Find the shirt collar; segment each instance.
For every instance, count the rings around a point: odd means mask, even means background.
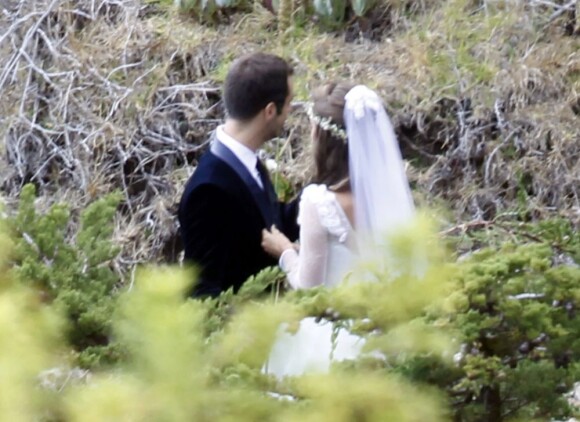
[[[224,125],[219,125],[216,130],[216,138],[234,153],[234,154],[252,173],[255,169],[257,164],[257,158],[256,153],[246,146],[229,135],[224,131]]]

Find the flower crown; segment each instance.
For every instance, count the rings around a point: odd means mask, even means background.
[[[334,136],[340,139],[346,143],[347,141],[347,135],[346,131],[334,123],[332,121],[330,118],[323,118],[315,114],[313,108],[313,104],[308,102],[305,106],[305,111],[311,121],[318,125],[321,128],[326,131],[328,131]]]

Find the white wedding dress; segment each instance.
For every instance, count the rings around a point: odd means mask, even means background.
[[[300,225],[300,253],[289,249],[282,254],[280,264],[293,288],[308,288],[321,285],[331,288],[342,282],[354,266],[358,249],[363,256],[384,245],[384,236],[400,229],[410,222],[415,214],[415,209],[401,154],[392,124],[378,95],[366,86],[357,85],[346,94],[344,113],[345,138],[348,144],[349,164],[349,177],[354,201],[357,235],[333,193],[325,185],[311,185],[304,189],[300,204],[298,221]],[[287,326],[282,326],[264,369],[266,373],[273,374],[278,377],[301,375],[307,372],[327,372],[332,362],[355,358],[360,355],[365,340],[343,328],[335,330],[333,323],[323,320],[317,324],[314,318],[304,318],[295,334],[290,333]],[[327,120],[312,114],[311,120],[321,127],[329,124]],[[365,239],[357,245],[357,239]]]
[[[303,191],[300,203],[298,221],[300,228],[300,254],[293,250],[286,251],[281,257],[280,264],[287,274],[290,285],[296,289],[309,288],[322,285],[328,287],[332,287],[343,281],[353,267],[356,256],[355,233],[347,217],[335,196],[325,185],[309,185]],[[362,338],[351,334],[344,328],[335,329],[334,324],[326,319],[318,322],[311,316],[300,321],[299,329],[294,333],[289,333],[287,324],[281,327],[267,363],[263,371],[279,378],[287,376],[295,376],[313,372],[328,372],[331,362],[357,358],[365,342]],[[333,331],[337,336],[333,342]]]

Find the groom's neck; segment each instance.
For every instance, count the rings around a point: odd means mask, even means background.
[[[248,148],[255,152],[268,140],[265,138],[264,131],[257,127],[251,122],[246,123],[231,119],[225,121],[224,129],[225,133]]]

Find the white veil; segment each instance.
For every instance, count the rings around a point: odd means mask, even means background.
[[[404,164],[393,127],[380,99],[375,92],[363,85],[358,85],[349,91],[345,98],[344,120],[348,139],[350,181],[354,198],[356,227],[359,233],[370,237],[374,242],[383,243],[385,236],[400,228],[411,220],[415,214],[415,210],[408,181],[405,172]]]

